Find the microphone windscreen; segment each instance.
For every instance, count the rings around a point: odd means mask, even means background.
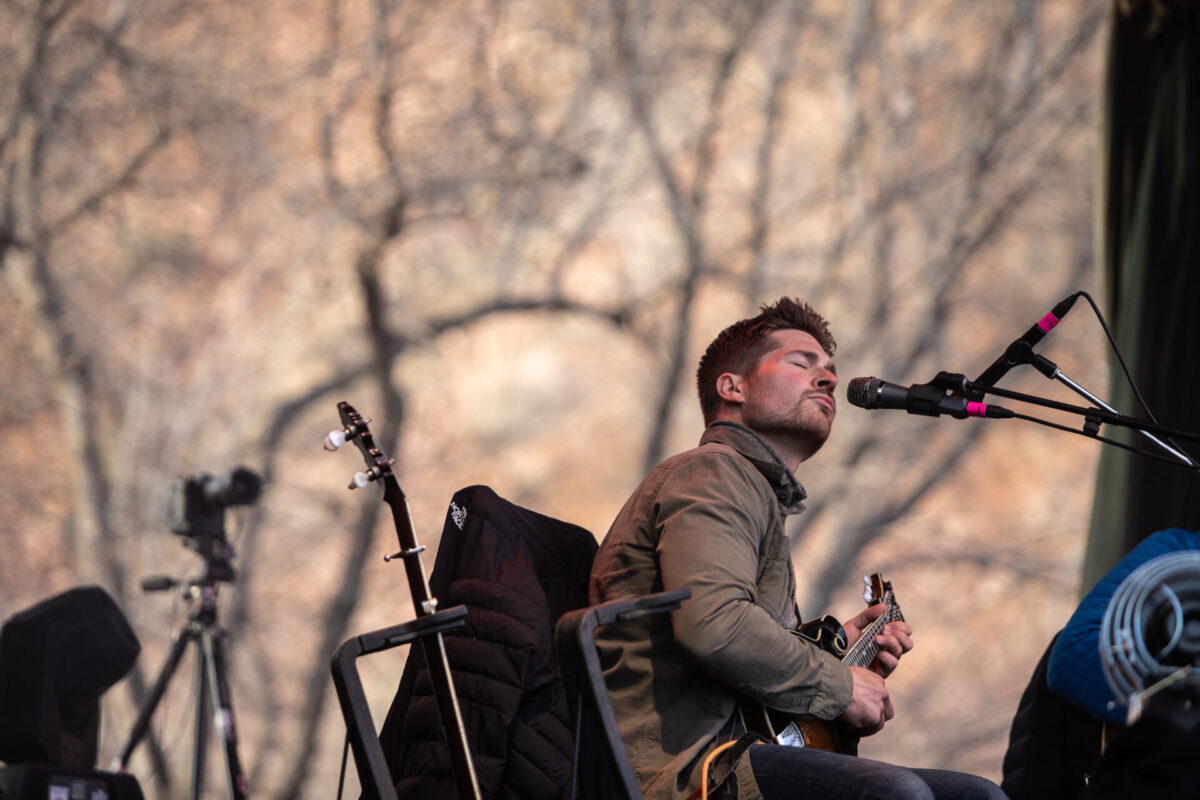
[[[874,377],[859,377],[850,380],[847,390],[847,399],[852,405],[866,409],[874,409],[879,407],[880,401],[880,391],[881,381]]]

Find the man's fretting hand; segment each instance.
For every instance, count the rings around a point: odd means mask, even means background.
[[[879,647],[879,652],[869,668],[882,677],[887,677],[895,670],[902,655],[912,649],[913,645],[911,624],[901,621],[887,623],[880,634],[876,636],[876,643]],[[842,624],[847,635],[848,643],[851,647],[860,637],[863,630],[884,613],[886,607],[882,604],[876,604],[865,609],[853,618]]]
[[[839,718],[862,736],[869,736],[881,730],[886,722],[894,717],[894,709],[883,678],[871,670],[859,667],[850,667],[853,683],[853,691],[850,703]]]

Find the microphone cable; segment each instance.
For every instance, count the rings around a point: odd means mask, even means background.
[[[1087,300],[1108,340],[1113,353],[1117,360],[1138,404],[1149,420],[1156,425],[1161,425],[1145,400],[1121,352],[1117,342],[1095,300],[1085,291],[1080,290],[1076,295]],[[1118,443],[1108,439],[1097,436],[1095,438],[1139,454],[1144,455],[1173,464],[1179,464],[1180,462]],[[1191,460],[1192,464],[1182,466],[1189,466],[1193,469],[1200,469],[1195,458],[1169,436],[1164,436],[1165,440]]]

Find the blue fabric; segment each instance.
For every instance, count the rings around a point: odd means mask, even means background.
[[[994,783],[980,777],[957,772],[929,769],[910,769],[869,759],[812,749],[770,744],[755,744],[748,750],[755,779],[765,800],[941,800],[1005,800],[1006,796]]]
[[[1200,533],[1172,527],[1155,533],[1141,542],[1102,578],[1082,600],[1052,648],[1048,666],[1047,683],[1051,690],[1096,718],[1109,723],[1123,725],[1127,711],[1124,705],[1108,705],[1117,699],[1105,680],[1101,664],[1100,637],[1104,615],[1109,603],[1122,581],[1141,565],[1158,556],[1183,550],[1200,550]]]

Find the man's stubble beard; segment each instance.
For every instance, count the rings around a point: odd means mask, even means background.
[[[830,435],[834,419],[813,408],[813,404],[807,404],[807,396],[786,412],[760,408],[749,402],[743,409],[743,424],[767,438],[786,439],[805,454],[805,460],[818,452]]]

